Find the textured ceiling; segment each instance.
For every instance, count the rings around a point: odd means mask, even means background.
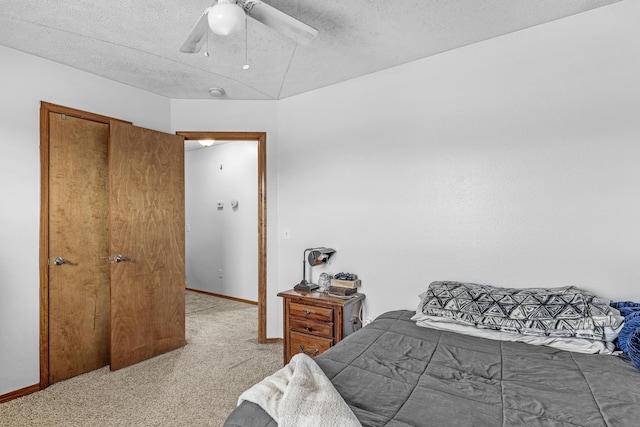
[[[249,17],[247,30],[248,60],[251,68],[245,72],[245,33],[223,37],[211,35],[209,39],[210,56],[180,53],[179,49],[201,14],[215,0],[0,0],[0,44],[170,98],[209,98],[208,88],[217,86],[226,89],[225,99],[271,100],[284,98],[484,40],[616,2],[612,0],[353,0],[265,0],[268,4],[295,17],[319,30],[319,36],[307,46],[299,45]]]

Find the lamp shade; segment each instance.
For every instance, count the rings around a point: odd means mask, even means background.
[[[210,29],[216,34],[223,36],[226,36],[232,33],[244,30],[245,26],[245,13],[241,6],[237,5],[235,1],[227,0],[219,0],[216,4],[209,9],[207,16]]]
[[[321,247],[322,248],[315,248],[309,251],[308,257],[308,261],[311,266],[319,265],[327,262],[332,255],[336,252],[334,249]]]

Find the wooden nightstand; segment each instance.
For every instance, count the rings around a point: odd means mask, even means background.
[[[348,298],[342,298],[315,291],[308,292],[292,290],[277,293],[283,298],[284,346],[284,364],[288,363],[293,355],[303,352],[312,357],[319,355],[351,333],[361,328],[361,322],[359,316],[360,309],[365,295],[357,293]]]

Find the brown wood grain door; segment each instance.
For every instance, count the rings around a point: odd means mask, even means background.
[[[109,265],[107,261],[108,251],[108,176],[107,172],[109,128],[108,124],[49,112],[49,266],[49,383],[53,383],[109,364]]]
[[[120,254],[123,260],[111,263],[111,369],[116,370],[185,345],[185,258],[184,223],[184,138],[138,127],[126,123],[113,121],[110,126],[109,172],[110,200],[110,252],[113,259]]]

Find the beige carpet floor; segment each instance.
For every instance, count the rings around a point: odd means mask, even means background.
[[[25,426],[188,426],[220,426],[236,405],[237,398],[242,391],[282,367],[282,344],[257,344],[257,306],[187,291],[186,335],[188,344],[182,348],[114,372],[105,367],[52,385],[44,390],[0,405],[0,426],[20,427]]]

